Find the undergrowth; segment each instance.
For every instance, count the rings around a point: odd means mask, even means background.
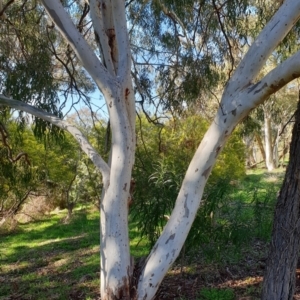
[[[20,299],[97,299],[99,295],[99,211],[90,207],[82,207],[74,210],[73,216],[69,222],[65,222],[66,211],[54,211],[42,220],[19,225],[16,232],[0,236],[0,300],[9,299],[13,297]],[[217,185],[205,197],[192,230],[185,245],[180,261],[186,267],[198,260],[204,260],[213,264],[222,264],[238,261],[253,240],[268,240],[270,236],[273,212],[276,196],[282,182],[283,172],[269,174],[265,172],[258,171],[250,174],[241,180]],[[149,250],[147,238],[141,236],[139,224],[130,222],[131,251],[133,256],[140,257],[147,255]],[[232,291],[221,289],[202,289],[196,298],[205,300],[216,299],[231,300]],[[194,276],[192,270],[190,276]]]

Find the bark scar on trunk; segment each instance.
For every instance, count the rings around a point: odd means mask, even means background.
[[[221,149],[221,146],[218,146],[216,149],[216,156],[214,157],[217,157]]]
[[[115,29],[113,28],[109,28],[111,29],[108,29],[106,33],[108,37],[108,43],[111,50],[111,57],[113,62],[116,62],[116,58],[114,56],[115,52],[114,54],[115,48],[115,39],[116,35],[115,34]]]
[[[278,20],[270,30],[271,32],[280,22],[280,20]]]
[[[130,92],[128,88],[126,88],[125,93],[125,100],[128,100],[128,95],[129,97]]]
[[[268,85],[266,82],[260,89],[256,90],[255,90],[254,94],[256,94],[263,90],[264,88],[268,87]]]
[[[207,179],[210,172],[212,166],[209,167],[202,173],[202,177],[203,176]]]
[[[174,240],[175,236],[175,233],[171,234],[173,235],[170,235],[165,244],[168,244],[170,240]]]
[[[184,195],[185,197],[185,201],[184,205],[185,213],[184,217],[188,218],[189,216],[189,209],[187,203],[188,197],[188,193]]]
[[[262,82],[260,81],[258,82],[250,87],[249,86],[248,93],[248,94],[252,92],[257,86],[258,88],[258,85]]]
[[[122,279],[123,281],[123,285],[119,287],[116,293],[111,289],[112,288],[107,287],[107,298],[103,298],[105,299],[116,300],[126,299],[130,299],[129,286],[129,281],[127,277],[125,275]]]

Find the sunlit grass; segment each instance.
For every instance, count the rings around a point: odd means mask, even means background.
[[[99,292],[100,268],[99,245],[100,241],[99,230],[99,214],[97,210],[92,208],[77,208],[70,222],[64,222],[67,211],[54,211],[43,220],[20,225],[15,233],[1,236],[0,243],[0,300],[12,295],[22,295],[21,299],[66,299],[78,297],[89,297],[95,300]],[[147,255],[146,241],[141,239],[135,224],[130,224],[131,250],[133,256],[138,257]]]

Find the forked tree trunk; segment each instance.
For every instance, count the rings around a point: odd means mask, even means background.
[[[90,15],[99,51],[95,51],[85,39],[62,4],[60,0],[41,0],[42,4],[55,25],[75,52],[82,65],[98,87],[105,99],[110,120],[112,135],[111,158],[108,164],[97,152],[79,130],[64,120],[23,102],[8,98],[0,94],[0,103],[32,114],[56,125],[72,134],[83,150],[102,174],[103,182],[103,198],[100,206],[101,238],[100,248],[101,256],[101,300],[139,299],[152,300],[160,284],[168,270],[179,254],[193,222],[203,194],[204,187],[218,156],[236,125],[253,109],[263,102],[272,94],[294,79],[300,77],[300,51],[295,53],[257,82],[258,75],[271,54],[300,18],[300,1],[286,0],[281,6],[253,43],[226,85],[217,114],[197,150],[189,166],[177,197],[173,211],[162,233],[142,267],[140,276],[133,276],[129,249],[128,226],[128,199],[130,191],[131,173],[134,161],[136,137],[135,132],[135,94],[131,79],[131,60],[130,41],[127,29],[125,0],[89,0]],[[101,61],[97,56],[101,52]],[[132,289],[136,294],[132,295]]]
[[[296,278],[295,274],[298,258],[300,242],[300,220],[299,215],[300,193],[300,100],[296,113],[296,119],[292,134],[292,139],[290,147],[290,159],[283,184],[279,195],[275,211],[273,230],[266,267],[263,286],[262,297],[263,300],[292,300],[294,295]]]

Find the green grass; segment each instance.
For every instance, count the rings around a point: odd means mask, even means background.
[[[199,296],[199,300],[234,300],[235,298],[234,291],[231,289],[224,289],[208,288],[204,288],[200,291]]]
[[[79,208],[74,210],[74,214],[69,223],[62,222],[67,213],[66,211],[55,211],[43,220],[19,225],[16,232],[0,236],[0,300],[8,299],[9,295],[22,300],[33,299],[97,299],[99,295],[99,214],[97,210],[89,208]],[[229,196],[233,206],[224,207],[217,221],[222,225],[227,226],[229,220],[236,222],[232,227],[237,231],[230,234],[237,234],[237,238],[246,238],[250,227],[252,236],[268,239],[272,222],[272,217],[276,194],[280,187],[284,174],[283,170],[270,173],[260,170],[250,171],[246,177],[234,184]],[[146,239],[141,239],[137,224],[130,224],[131,254],[136,257],[146,256],[148,252],[148,243]],[[231,299],[231,291],[224,291],[213,289],[202,290],[197,299]],[[227,253],[221,244],[219,253]],[[214,244],[215,253],[218,245]],[[211,242],[211,235],[207,239]],[[241,205],[238,209],[236,205]],[[215,298],[215,294],[220,298]]]
[[[17,232],[0,237],[0,300],[5,299],[9,296],[13,295],[22,299],[66,299],[80,297],[80,299],[96,299],[99,293],[99,215],[96,210],[76,209],[70,223],[65,224],[62,220],[66,214],[66,211],[53,212],[46,220],[20,225]],[[147,254],[146,242],[140,239],[136,227],[133,223],[130,231],[131,241],[131,251],[133,256],[139,257]],[[135,245],[140,242],[138,247]]]
[[[234,263],[238,262],[247,248],[251,247],[253,240],[258,239],[264,241],[269,241],[272,226],[274,209],[278,192],[282,183],[285,169],[280,169],[269,173],[264,169],[251,170],[246,176],[238,180],[229,181],[228,179],[222,180],[214,185],[210,185],[207,191],[195,221],[192,227],[186,243],[187,248],[193,255],[199,253],[199,246],[201,251],[201,257],[208,262],[221,264]]]

